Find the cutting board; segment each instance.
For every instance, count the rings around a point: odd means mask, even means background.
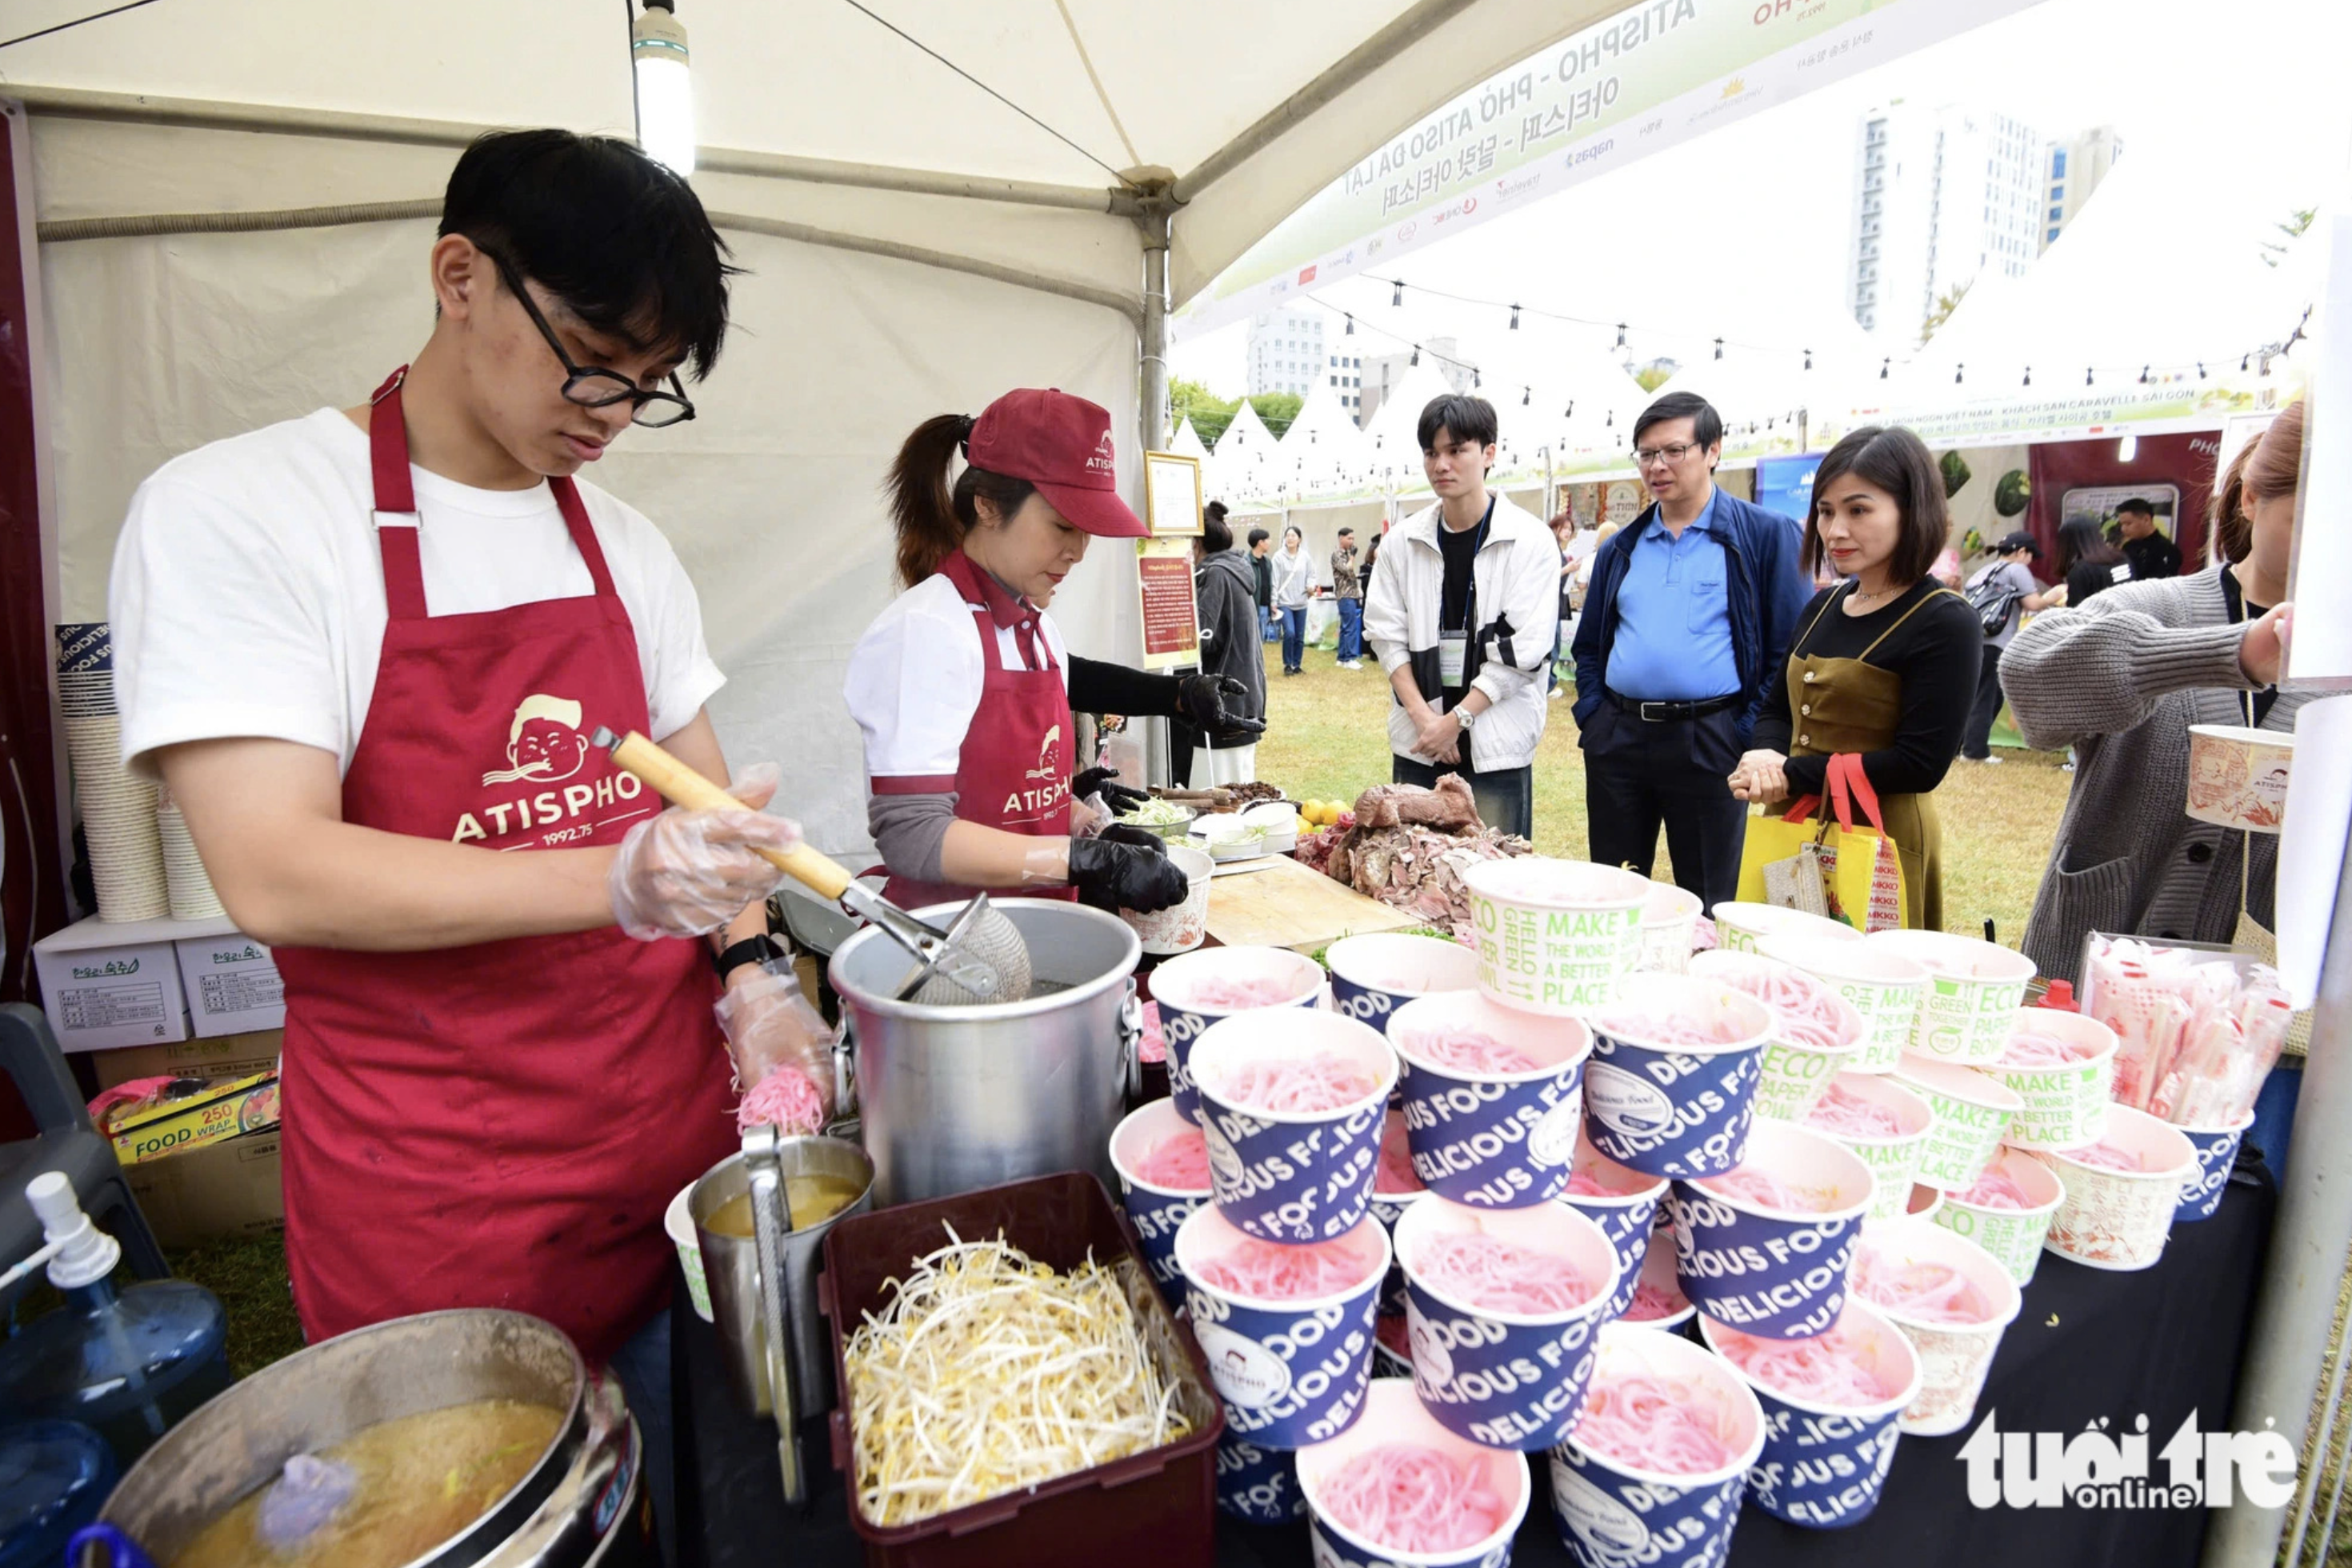
[[[1206,922],[1208,934],[1223,945],[1266,945],[1311,952],[1346,935],[1388,931],[1422,923],[1416,917],[1373,900],[1286,856],[1251,875],[1219,878],[1212,880]]]

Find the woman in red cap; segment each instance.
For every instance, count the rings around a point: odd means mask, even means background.
[[[1071,780],[1071,712],[1178,716],[1197,729],[1237,739],[1264,727],[1234,712],[1246,693],[1230,677],[1151,675],[1069,655],[1045,608],[1094,538],[1145,538],[1150,531],[1117,493],[1111,422],[1102,406],[1056,390],[1022,389],[997,399],[978,417],[941,415],[920,425],[904,443],[890,474],[898,575],[908,587],[866,630],[849,661],[845,697],[865,736],[871,833],[891,874],[887,896],[905,907],[948,901],[982,889],[1034,895],[1067,888],[1097,907],[1155,910],[1181,901],[1188,887],[1155,834],[1113,826],[1094,837],[1072,837],[1073,796],[1128,795],[1099,768]]]

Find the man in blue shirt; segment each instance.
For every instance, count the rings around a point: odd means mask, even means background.
[[[1736,898],[1747,806],[1730,795],[1727,780],[1746,746],[1774,669],[1782,662],[1811,587],[1798,562],[1800,531],[1789,520],[1723,493],[1712,482],[1721,448],[1722,423],[1714,408],[1695,394],[1675,394],[1654,402],[1634,424],[1635,459],[1654,503],[1600,550],[1573,645],[1579,690],[1575,711],[1585,757],[1591,858],[1649,874],[1654,866],[1658,832],[1663,825],[1676,882],[1712,905]]]

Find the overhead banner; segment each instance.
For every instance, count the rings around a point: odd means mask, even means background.
[[[1309,201],[1223,272],[1174,320],[1179,336],[1203,331],[1401,256],[1660,150],[2032,5],[2036,0],[1646,0],[1461,94],[1370,154]]]
[[[2189,373],[2164,372],[2143,383],[2115,376],[2109,385],[2065,386],[2064,382],[2045,393],[2026,387],[1990,392],[1980,397],[1899,395],[1879,406],[1857,406],[1850,416],[1853,424],[1902,424],[1935,447],[2042,442],[2220,429],[2231,417],[2268,411],[2291,399],[2299,382],[2299,365],[2279,360],[2269,373],[2237,373],[2233,365],[2207,378]]]

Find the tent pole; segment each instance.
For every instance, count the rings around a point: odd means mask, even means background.
[[[1140,325],[1139,446],[1144,451],[1162,449],[1168,437],[1169,388],[1169,262],[1173,211],[1164,195],[1149,196],[1136,220],[1143,235],[1143,295]]]
[[[2331,1343],[2335,1312],[2352,1232],[2352,844],[2347,844],[2322,973],[2289,1155],[2240,1380],[2233,1427],[2242,1432],[2277,1431],[2300,1454]],[[2298,1562],[2328,1468],[2327,1444],[2322,1441],[2301,1479],[2292,1508],[2263,1510],[2240,1494],[2233,1506],[2211,1510],[2201,1563],[2209,1568],[2267,1568],[2278,1559],[2281,1537],[2292,1516],[2297,1525],[2293,1563]]]

